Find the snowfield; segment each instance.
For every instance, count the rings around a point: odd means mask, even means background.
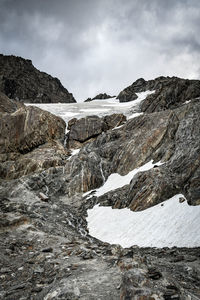
[[[149,95],[156,91],[145,91],[147,92],[136,93],[138,97],[137,99],[129,102],[120,103],[118,99],[114,98],[103,100],[94,100],[90,102],[69,103],[65,103],[43,104],[39,103],[25,104],[28,105],[33,105],[50,112],[64,119],[67,124],[70,119],[75,118],[79,119],[87,116],[96,115],[100,117],[111,114],[116,113],[122,113],[126,115],[128,119],[135,117],[141,114],[139,107],[140,103]]]
[[[112,244],[119,244],[123,247],[129,247],[135,245],[142,247],[171,247],[175,246],[180,247],[200,247],[200,222],[200,206],[189,206],[186,200],[180,204],[179,197],[185,197],[181,194],[178,194],[173,197],[155,206],[140,212],[133,212],[127,208],[121,209],[113,209],[110,207],[101,207],[97,205],[87,211],[88,215],[87,219],[89,232],[90,235],[103,241]]]

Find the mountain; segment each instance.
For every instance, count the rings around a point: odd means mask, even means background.
[[[84,102],[89,102],[95,100],[103,100],[111,98],[114,98],[116,96],[111,96],[105,93],[101,93],[95,96],[96,97],[86,99]]]
[[[149,112],[160,111],[168,109],[172,109],[177,107],[185,102],[200,96],[200,80],[195,80],[183,79],[175,77],[166,77],[162,76],[152,80],[147,81],[142,78],[138,79],[131,85],[120,92],[117,98],[121,102],[126,102],[135,100],[137,97],[136,93],[141,92],[147,91],[147,90],[156,92],[150,95],[142,105],[141,110],[144,112]]]
[[[64,88],[59,80],[43,72],[41,72],[35,68],[30,60],[23,59],[23,58],[11,55],[8,56],[0,54],[0,91],[7,95],[9,98],[17,100],[21,102],[30,103],[72,103],[76,101],[71,93],[70,93]]]
[[[87,116],[79,119],[73,118],[68,123],[68,132],[65,131],[65,122],[59,117],[37,107],[25,105],[0,94],[0,253],[0,277],[2,281],[0,295],[4,300],[17,299],[85,299],[137,300],[200,299],[200,259],[199,254],[200,246],[199,225],[200,209],[200,102],[199,81],[165,77],[161,77],[151,81],[139,80],[130,88],[124,90],[127,95],[135,93],[137,98],[127,105],[127,114],[114,114],[107,116]],[[89,106],[93,103],[83,103]],[[109,210],[115,213],[109,215]],[[121,214],[121,219],[116,217]],[[132,215],[137,216],[132,220]]]

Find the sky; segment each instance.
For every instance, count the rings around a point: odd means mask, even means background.
[[[71,92],[78,101],[82,101],[89,97],[93,97],[99,93],[104,92],[115,95],[139,78],[150,79],[160,76],[175,76],[192,79],[200,79],[200,0],[55,0],[0,0],[0,53],[17,55],[32,60],[34,66],[40,70],[60,79],[63,85]]]

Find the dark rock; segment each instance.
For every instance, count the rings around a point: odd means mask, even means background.
[[[92,100],[92,98],[87,98],[87,99],[83,101],[85,102],[91,102]]]
[[[20,57],[12,56],[8,56],[0,54],[0,91],[7,95],[8,97],[22,102],[31,103],[56,103],[60,102],[65,103],[69,103],[76,102],[72,94],[65,89],[57,78],[54,78],[47,74],[36,69],[32,64],[31,60],[26,60]]]
[[[46,248],[42,249],[42,252],[46,253],[50,253],[53,252],[53,248],[51,247]]]
[[[157,79],[145,81],[143,78],[137,80],[130,86],[126,88],[119,94],[117,98],[118,98],[120,102],[124,102],[131,101],[137,99],[137,95],[134,93],[142,92],[150,90],[155,92],[147,97],[141,104],[141,110],[144,112],[151,113],[157,111],[157,112],[163,110],[169,109],[173,109],[178,107],[187,101],[189,101],[195,98],[200,97],[200,80],[193,80],[183,79],[175,77],[158,77]]]
[[[83,102],[90,102],[94,100],[100,99],[103,100],[113,98],[116,96],[112,96],[105,94],[107,93],[101,93],[97,95],[93,98],[88,98]]]
[[[14,178],[40,170],[59,165],[63,165],[63,161],[62,156],[68,156],[67,152],[61,143],[64,139],[65,133],[65,123],[62,119],[36,107],[28,106],[29,107],[24,106],[12,113],[0,113],[0,177],[8,179]]]
[[[155,280],[159,280],[162,276],[162,274],[154,268],[149,268],[148,273],[148,277],[151,279]]]

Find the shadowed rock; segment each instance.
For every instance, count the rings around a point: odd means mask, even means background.
[[[11,113],[15,112],[18,108],[23,107],[23,104],[17,101],[9,99],[6,95],[0,92],[0,113],[5,113],[3,112]]]
[[[7,95],[8,97],[22,102],[31,103],[56,103],[60,102],[65,103],[71,103],[76,102],[72,94],[67,91],[62,85],[58,79],[38,70],[33,66],[31,60],[27,60],[20,57],[17,57],[12,55],[8,56],[0,54],[0,91]]]
[[[67,135],[67,142],[68,148],[79,148],[84,144],[93,140],[99,135],[103,132],[104,132],[117,126],[122,125],[126,121],[126,117],[122,114],[111,114],[113,115],[106,116],[101,118],[97,116],[89,116],[78,120],[75,118],[71,119],[68,123],[68,130],[70,130],[68,134]]]

